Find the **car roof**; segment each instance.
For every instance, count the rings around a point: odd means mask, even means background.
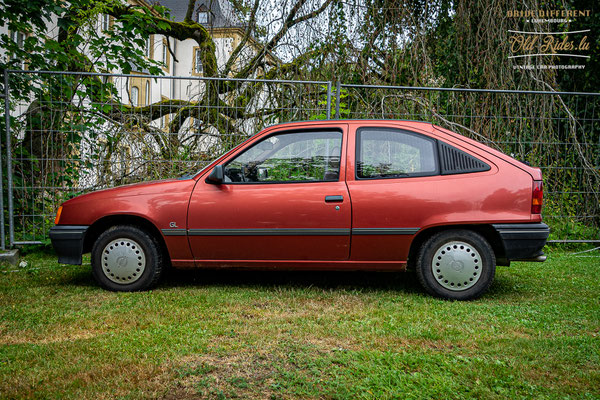
[[[434,124],[430,122],[412,120],[390,119],[331,119],[327,120],[303,120],[279,123],[277,124],[270,125],[264,129],[278,127],[290,127],[312,125],[339,125],[340,123],[353,124],[367,124],[371,123],[379,125],[387,123],[393,124],[404,123],[409,123],[416,127],[420,125],[432,126]]]

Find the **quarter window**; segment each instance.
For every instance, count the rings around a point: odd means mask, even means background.
[[[358,131],[357,138],[357,179],[395,178],[436,175],[439,171],[437,163],[436,144],[435,140],[418,134],[398,129],[378,128],[363,128]]]
[[[261,141],[245,151],[227,164],[224,170],[225,182],[244,182],[248,183],[273,182],[308,182],[337,181],[339,177],[342,139],[342,133],[335,131],[326,131],[322,132],[307,132],[285,133],[271,136]]]

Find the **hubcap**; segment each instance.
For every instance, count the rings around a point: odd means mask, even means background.
[[[445,244],[438,249],[434,255],[431,266],[433,275],[439,284],[445,288],[454,291],[460,291],[465,290],[475,285],[480,278],[482,267],[482,260],[480,254],[474,247],[467,243],[459,241],[453,241]]]
[[[102,253],[102,269],[106,277],[112,281],[119,284],[129,284],[138,280],[145,270],[146,262],[144,251],[136,241],[128,238],[119,238],[107,244]]]

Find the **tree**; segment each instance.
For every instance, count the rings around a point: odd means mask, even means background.
[[[66,188],[72,188],[73,192],[154,177],[163,177],[192,172],[218,152],[233,146],[253,132],[244,128],[245,122],[254,118],[259,124],[284,119],[287,107],[281,103],[302,101],[292,89],[260,82],[242,83],[230,80],[256,77],[269,79],[291,77],[313,56],[307,43],[283,54],[287,62],[279,61],[274,53],[291,41],[290,34],[326,12],[334,0],[294,0],[275,9],[266,0],[234,1],[235,10],[244,24],[244,35],[223,66],[217,65],[217,48],[209,30],[191,19],[196,1],[189,0],[185,20],[173,22],[166,8],[141,1],[105,0],[7,0],[0,4],[0,26],[6,26],[9,31],[0,35],[0,47],[9,57],[0,59],[1,70],[26,68],[33,71],[64,71],[82,73],[77,75],[58,74],[10,74],[10,101],[13,109],[25,109],[12,115],[14,185],[16,206],[35,208],[21,214],[52,215],[57,202],[72,195]],[[168,99],[141,106],[131,105],[114,84],[93,73],[116,71],[128,74],[132,71],[148,70],[151,75],[163,75],[162,63],[147,58],[144,49],[146,40],[152,34],[182,41],[193,40],[200,49],[204,77],[225,79],[205,82],[193,99]],[[118,166],[119,150],[137,140],[140,162],[125,171]],[[98,17],[105,14],[115,19],[108,29],[97,30]],[[199,145],[203,135],[217,138],[214,152]],[[165,128],[156,122],[168,116],[169,122]],[[255,51],[250,57],[245,57],[249,43]],[[192,116],[198,123],[194,130],[188,125]],[[52,193],[38,188],[56,188]]]
[[[253,0],[248,4],[237,2],[236,7],[245,24],[244,36],[223,67],[218,69],[215,44],[208,29],[192,20],[196,0],[189,0],[185,20],[178,22],[170,19],[168,10],[160,6],[139,2],[129,4],[119,0],[104,1],[96,0],[41,0],[24,3],[18,0],[9,0],[0,5],[0,24],[6,25],[10,31],[23,33],[27,37],[21,44],[17,38],[4,34],[0,36],[0,47],[11,55],[0,67],[18,69],[25,64],[31,70],[45,70],[87,72],[121,71],[126,74],[134,70],[147,70],[154,75],[163,74],[159,62],[146,58],[144,52],[145,39],[150,35],[160,35],[182,41],[192,39],[201,50],[204,77],[231,77],[239,79],[259,76],[267,79],[288,77],[312,55],[307,50],[286,63],[275,63],[271,54],[289,36],[290,30],[322,14],[334,0],[315,1],[297,0],[282,7],[275,19],[279,24],[262,20],[262,25],[257,21],[262,5],[261,0]],[[126,128],[153,132],[163,155],[172,156],[179,151],[183,137],[177,135],[191,115],[202,121],[204,130],[216,129],[223,138],[237,132],[235,120],[250,118],[257,113],[256,105],[247,107],[264,89],[261,83],[245,85],[224,81],[207,84],[201,96],[194,101],[171,100],[134,108],[116,95],[114,88],[101,82],[99,76],[77,76],[67,79],[63,76],[51,77],[42,87],[31,80],[40,79],[35,75],[11,76],[11,91],[13,100],[38,99],[53,99],[54,103],[78,108],[86,101],[92,101],[94,114]],[[38,126],[39,121],[52,121],[59,125],[70,115],[64,106],[61,113],[38,106],[40,102],[33,101],[29,108],[25,125],[29,128],[22,142],[46,142],[46,132],[61,130],[56,126]],[[99,33],[94,26],[101,14],[108,14],[116,20],[109,29]],[[168,140],[151,123],[171,113]],[[251,40],[256,50],[254,56],[246,60],[241,56]],[[51,22],[50,16],[56,16],[58,32],[47,32]],[[263,100],[262,104],[269,104],[274,109],[263,112],[275,115],[279,109],[275,104]],[[277,30],[267,34],[263,25],[278,26]],[[258,36],[264,37],[264,44],[253,39]],[[44,113],[54,113],[51,119]],[[33,146],[34,150],[44,146]]]

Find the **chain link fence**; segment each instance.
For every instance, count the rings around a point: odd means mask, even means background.
[[[345,118],[402,119],[428,121],[486,144],[530,165],[541,168],[544,176],[544,220],[552,227],[551,242],[579,242],[600,243],[600,97],[599,93],[585,93],[436,88],[381,86],[338,84],[336,89],[336,104],[334,113]]]
[[[331,97],[331,84],[327,82],[279,81],[252,79],[243,80],[189,77],[52,72],[9,71],[5,75],[5,94],[9,100],[5,114],[6,133],[4,142],[6,173],[5,180],[9,245],[39,243],[45,240],[59,204],[79,194],[103,188],[149,180],[176,177],[195,173],[217,156],[237,145],[266,126],[285,121],[329,117],[327,96]]]
[[[272,124],[300,120],[339,118],[408,119],[429,121],[478,140],[542,169],[545,177],[545,219],[553,229],[552,239],[560,241],[599,241],[600,121],[596,113],[600,96],[595,94],[400,87],[336,84],[318,81],[244,80],[211,78],[57,72],[4,71],[5,111],[0,170],[2,188],[0,229],[2,246],[45,242],[59,204],[67,199],[88,191],[130,183],[193,174],[216,157]]]

